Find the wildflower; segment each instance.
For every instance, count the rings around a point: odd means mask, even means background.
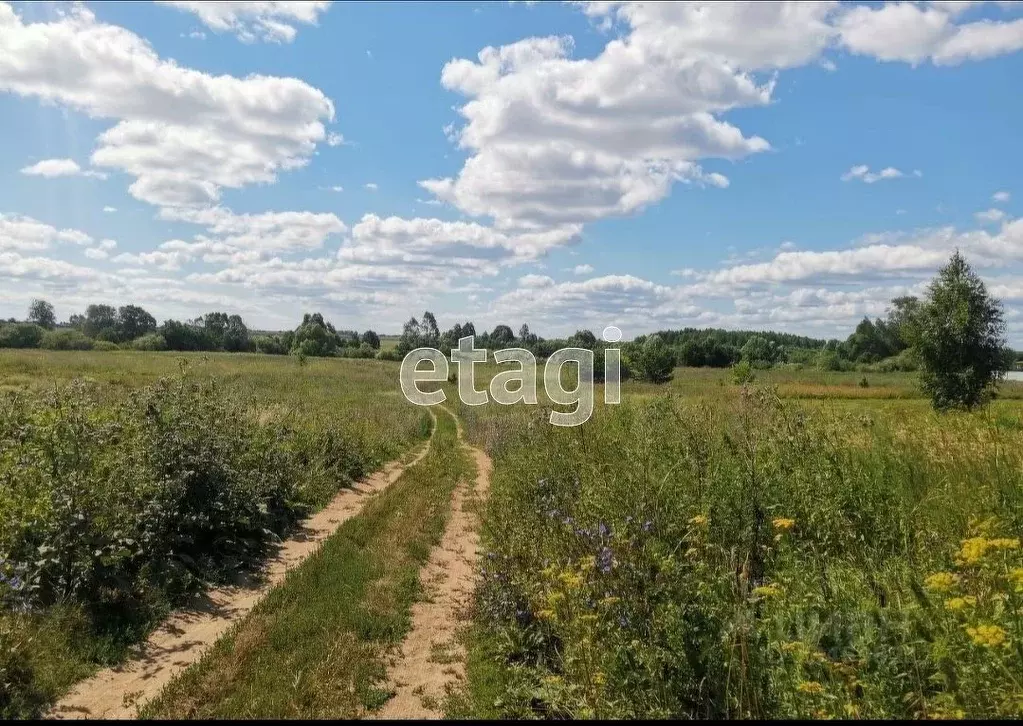
[[[700,527],[708,526],[707,525],[709,521],[707,516],[701,514],[693,517],[689,520],[691,524]]]
[[[578,574],[566,571],[560,574],[559,578],[567,588],[576,589],[582,586],[583,582],[583,578]]]
[[[771,584],[756,587],[752,591],[752,596],[766,598],[773,597],[781,595],[783,591],[780,586],[775,583],[769,583]]]
[[[650,532],[653,527],[653,522],[650,520],[648,520],[643,523],[642,528],[643,532]]]
[[[579,562],[579,566],[582,571],[592,571],[596,566],[596,558],[591,555],[584,557],[580,558]]]
[[[976,605],[976,598],[972,596],[966,596],[951,598],[945,602],[945,607],[949,610],[957,612]]]
[[[820,694],[824,692],[824,687],[819,682],[813,681],[802,681],[797,685],[797,690],[803,693],[815,695],[816,694]]]
[[[773,526],[777,529],[784,531],[792,530],[795,524],[795,520],[788,518],[776,518],[772,520]]]
[[[612,536],[612,531],[610,527],[603,522],[599,522],[597,532],[602,537],[608,537]]]
[[[987,647],[996,647],[1002,645],[1007,645],[1007,635],[1005,630],[996,625],[987,624],[983,624],[975,627],[967,627],[966,630],[972,641],[977,645]]]
[[[958,561],[964,564],[977,564],[990,552],[996,550],[1014,550],[1020,548],[1020,539],[1004,538],[989,539],[984,537],[973,537],[962,541],[961,549],[958,555]]]
[[[954,588],[958,581],[957,576],[951,573],[945,572],[938,572],[927,577],[924,582],[926,588],[934,592],[942,593],[947,592]]]
[[[604,685],[606,682],[606,675],[601,672],[596,672],[593,676],[592,680],[595,685],[600,686]]]
[[[603,547],[600,551],[597,557],[597,567],[601,573],[606,574],[610,572],[613,562],[613,553],[611,549],[607,547]]]
[[[1016,592],[1023,592],[1023,567],[1019,568],[1015,568],[1009,572],[1009,580],[1015,585]]]
[[[600,602],[601,605],[608,606],[615,604],[620,602],[620,598],[616,596],[605,596]]]
[[[537,618],[544,620],[553,620],[555,617],[555,611],[550,609],[543,609],[537,612]]]

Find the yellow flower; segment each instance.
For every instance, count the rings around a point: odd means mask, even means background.
[[[600,605],[609,606],[620,602],[620,598],[616,596],[607,596],[600,601]]]
[[[580,558],[579,562],[579,566],[582,571],[591,571],[595,569],[596,563],[596,559],[593,555]]]
[[[924,582],[925,587],[930,590],[935,592],[942,593],[950,591],[957,583],[958,577],[952,573],[942,572],[938,572],[927,577]]]
[[[709,521],[708,517],[702,514],[693,517],[689,521],[691,524],[702,527],[707,525]]]
[[[824,692],[824,687],[819,682],[813,681],[803,681],[798,684],[797,690],[803,693],[810,694],[819,694]]]
[[[1015,585],[1016,592],[1023,592],[1023,567],[1015,568],[1009,572],[1009,580]]]
[[[601,672],[595,672],[592,678],[593,683],[598,686],[603,686],[606,682],[606,675]]]
[[[544,609],[537,612],[537,618],[545,620],[553,620],[556,615],[555,611],[550,609]]]
[[[1021,548],[1019,539],[1009,538],[1002,538],[990,539],[983,537],[974,537],[962,541],[962,546],[957,559],[964,564],[975,564],[981,560],[990,552],[996,550],[1013,550]]]
[[[578,574],[567,571],[560,574],[559,578],[566,587],[569,588],[576,589],[582,586],[583,582],[583,578]]]
[[[752,590],[752,595],[764,598],[778,596],[782,594],[782,588],[774,582],[767,585],[757,587]]]
[[[983,624],[975,627],[967,627],[966,630],[972,641],[977,645],[988,647],[996,647],[1002,645],[1007,645],[1007,636],[1006,631],[996,625],[987,624]]]
[[[796,520],[788,518],[776,518],[771,522],[775,528],[783,531],[787,531],[793,528]]]
[[[966,596],[951,598],[945,602],[945,607],[949,610],[957,612],[976,605],[976,598],[972,596]]]

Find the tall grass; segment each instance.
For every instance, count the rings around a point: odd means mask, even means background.
[[[466,692],[450,705],[453,715],[495,717],[664,717],[697,718],[1023,716],[1023,552],[1023,459],[1018,412],[937,417],[921,407],[813,406],[780,400],[775,390],[749,387],[693,400],[670,395],[602,408],[593,421],[576,429],[554,429],[539,411],[463,409],[470,435],[494,453],[495,467],[484,532],[488,550],[478,593]]]
[[[384,392],[391,376],[349,361],[322,370],[278,359],[240,361],[241,375],[221,358],[210,367],[227,369],[226,381],[210,378],[197,357],[178,359],[150,354],[91,353],[81,361],[73,353],[20,352],[0,357],[7,389],[0,397],[0,716],[34,716],[72,683],[100,665],[118,662],[177,601],[209,584],[228,581],[257,565],[272,545],[299,518],[326,502],[341,488],[426,435],[425,414]]]

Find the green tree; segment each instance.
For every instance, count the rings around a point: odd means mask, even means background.
[[[972,408],[987,402],[993,394],[993,386],[1007,369],[1004,334],[1005,328],[1001,304],[989,296],[983,282],[957,250],[947,265],[942,268],[930,285],[915,321],[916,348],[921,367],[921,385],[938,411],[956,408]]]
[[[380,350],[380,339],[377,333],[372,330],[366,330],[361,337],[361,342],[370,346],[374,350]]]
[[[403,358],[411,351],[417,348],[424,346],[423,339],[422,328],[418,320],[413,316],[404,324],[402,333],[400,337],[395,350],[399,358]]]
[[[117,315],[117,323],[118,337],[123,341],[130,341],[156,331],[157,326],[156,319],[141,307],[133,305],[127,305],[119,308]]]
[[[83,332],[91,337],[117,342],[117,312],[113,306],[102,304],[87,305],[83,323]]]
[[[225,351],[232,352],[241,352],[249,350],[250,344],[249,331],[242,318],[237,313],[229,316],[225,327],[223,333],[221,345]]]
[[[52,304],[42,299],[33,299],[30,304],[28,314],[27,322],[32,323],[48,330],[54,328],[56,324],[56,320],[54,308]]]
[[[490,336],[490,344],[496,349],[500,349],[510,347],[514,342],[515,338],[512,330],[509,325],[500,324],[495,327]]]
[[[674,351],[667,346],[659,335],[655,334],[646,338],[633,361],[638,377],[644,380],[656,383],[663,383],[671,380],[675,361]]]
[[[440,338],[440,331],[435,317],[431,311],[425,311],[423,315],[421,326],[422,341],[421,346],[436,348],[439,344]]]
[[[333,356],[337,350],[340,342],[337,332],[332,324],[324,320],[323,316],[319,313],[310,314],[305,313],[302,324],[295,330],[292,345],[292,353],[307,356]]]
[[[914,345],[916,327],[921,304],[919,299],[914,296],[901,296],[893,299],[887,311],[887,326],[894,334],[900,347],[904,349]]]
[[[772,341],[755,334],[748,339],[741,349],[742,361],[748,362],[752,366],[770,366],[782,357],[783,350]]]

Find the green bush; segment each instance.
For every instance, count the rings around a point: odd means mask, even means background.
[[[737,385],[746,385],[752,383],[755,379],[755,374],[750,360],[745,359],[732,366],[731,371],[733,383]]]
[[[167,341],[160,333],[149,333],[135,339],[131,343],[131,347],[136,350],[145,351],[160,351],[167,350]]]
[[[120,346],[117,344],[109,341],[99,340],[93,341],[93,350],[105,352],[120,350]]]
[[[378,460],[360,424],[338,413],[295,421],[289,415],[255,415],[251,406],[223,393],[213,381],[196,381],[183,374],[117,399],[80,380],[44,393],[8,392],[0,396],[0,612],[0,717],[31,717],[56,695],[52,670],[70,647],[79,659],[108,661],[143,636],[169,607],[211,583],[228,582],[262,560],[273,543],[286,534],[298,517],[327,502],[340,488],[366,472]],[[79,613],[82,623],[71,628],[76,645],[71,648],[65,626],[58,627],[60,644],[51,646],[18,635],[60,619],[67,612]]]
[[[29,323],[9,323],[0,325],[0,348],[37,348],[46,332],[42,327]]]
[[[63,350],[65,351],[76,350],[80,351],[93,349],[94,341],[90,338],[77,330],[52,330],[46,332],[41,339],[39,347],[52,350]]]

